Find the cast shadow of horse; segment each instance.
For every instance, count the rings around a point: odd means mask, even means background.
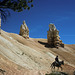
[[[38,42],[48,48],[56,48],[54,46],[50,46],[48,43],[40,41],[38,41]]]

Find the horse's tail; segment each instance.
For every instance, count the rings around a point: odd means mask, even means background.
[[[49,66],[52,67],[53,67],[53,63]]]

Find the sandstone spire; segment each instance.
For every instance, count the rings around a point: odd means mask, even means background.
[[[18,34],[22,36],[26,39],[29,39],[29,30],[24,20],[23,23],[20,28],[20,33]]]
[[[63,45],[62,40],[60,40],[59,32],[56,28],[54,24],[49,24],[49,31],[46,33],[48,33],[47,36],[48,43],[51,47],[55,47],[58,48],[59,46],[64,47],[64,43]]]

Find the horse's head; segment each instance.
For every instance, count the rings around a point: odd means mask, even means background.
[[[64,61],[62,59],[62,63],[64,66]]]

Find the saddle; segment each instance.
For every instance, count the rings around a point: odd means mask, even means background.
[[[55,65],[60,65],[60,62],[56,61],[55,60]]]

